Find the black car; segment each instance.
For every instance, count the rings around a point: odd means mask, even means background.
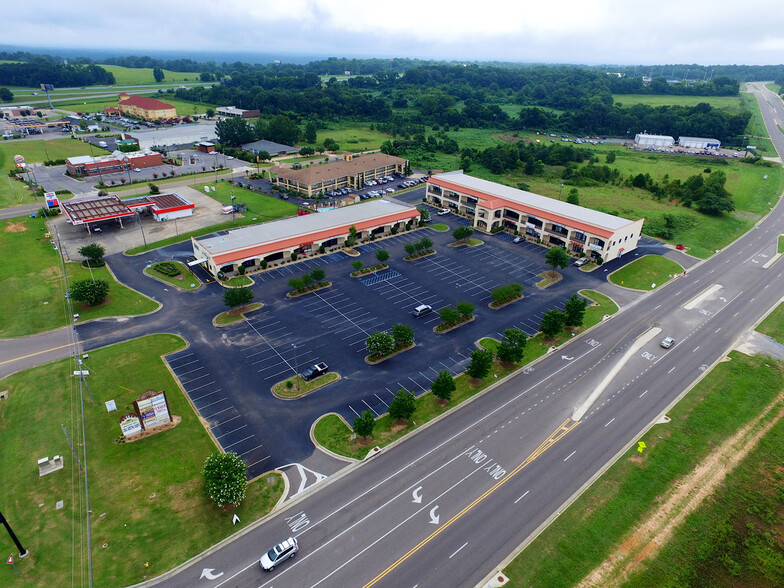
[[[301,376],[305,381],[309,381],[314,379],[327,373],[329,368],[327,364],[323,362],[320,362],[309,367],[302,372]]]

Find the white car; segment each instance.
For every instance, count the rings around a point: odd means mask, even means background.
[[[437,213],[437,215],[441,216],[442,215],[446,215],[450,213],[450,210],[446,208],[442,209],[440,209]]]
[[[581,258],[574,261],[573,265],[577,267],[580,267],[586,264],[588,260],[585,258]]]
[[[295,538],[291,537],[283,542],[275,546],[262,556],[259,561],[260,567],[266,571],[272,571],[276,565],[278,565],[287,559],[294,557],[298,549],[298,544]]]
[[[667,349],[671,348],[674,343],[674,338],[670,337],[667,337],[661,341],[661,347]]]

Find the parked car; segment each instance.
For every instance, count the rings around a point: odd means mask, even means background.
[[[410,313],[415,317],[420,317],[431,312],[432,312],[432,307],[428,305],[423,304],[418,306]]]
[[[519,243],[524,240],[523,239],[523,238],[519,236],[518,236],[513,239],[513,243]]]
[[[581,258],[574,261],[573,266],[580,267],[586,264],[589,261],[585,258]]]
[[[304,370],[301,375],[305,381],[309,381],[314,379],[327,373],[329,369],[327,363],[321,362],[313,365]]]
[[[299,548],[297,540],[291,537],[286,540],[276,545],[272,548],[260,558],[259,563],[261,568],[266,571],[272,571],[275,566],[290,558],[294,557]]]
[[[670,337],[667,337],[661,341],[661,347],[667,349],[671,348],[674,343],[674,338]]]
[[[440,209],[437,213],[437,215],[441,216],[442,215],[446,215],[450,213],[450,210],[446,208],[442,209]]]

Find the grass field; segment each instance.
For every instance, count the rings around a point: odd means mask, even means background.
[[[784,235],[780,235],[778,238],[778,245],[777,252],[780,253],[784,253]]]
[[[31,190],[24,184],[7,176],[7,171],[15,168],[14,155],[22,155],[25,159],[25,163],[34,163],[74,156],[91,154],[90,145],[70,138],[60,138],[51,140],[35,140],[8,142],[0,142],[0,169],[3,173],[0,179],[0,209],[23,204],[42,203],[42,199],[34,197]],[[95,155],[106,154],[105,150],[93,146],[92,151]],[[25,179],[29,174],[24,174]]]
[[[16,337],[51,330],[69,323],[59,254],[45,236],[46,228],[42,219],[22,218],[0,222],[0,251],[24,251],[24,255],[8,256],[0,271],[0,293],[5,303],[0,308],[0,337]],[[103,279],[110,283],[109,302],[94,308],[86,308],[75,301],[73,311],[80,314],[79,322],[100,317],[142,314],[154,311],[159,304],[116,282],[105,267],[91,270],[96,279]],[[70,263],[66,265],[69,281],[90,279],[90,272],[78,263]]]
[[[129,68],[120,66],[99,64],[103,69],[114,74],[116,85],[151,84],[157,84],[154,78],[152,68]],[[176,72],[163,69],[164,77],[161,83],[173,82],[196,81],[200,81],[199,73],[191,72]]]
[[[366,124],[348,121],[342,122],[324,121],[328,128],[318,130],[316,143],[323,143],[325,138],[332,138],[339,144],[341,152],[347,152],[351,153],[379,149],[383,142],[392,138],[391,136],[376,130],[371,130],[369,122]]]
[[[751,112],[752,116],[746,129],[746,133],[748,133],[748,141],[747,145],[754,145],[757,152],[764,156],[772,157],[776,157],[776,151],[771,142],[756,98],[751,94],[747,93],[743,93],[741,97],[745,109]]]
[[[156,335],[89,352],[90,398],[84,390],[90,503],[92,514],[92,550],[95,586],[129,586],[165,572],[267,513],[283,491],[283,481],[277,474],[271,487],[264,477],[248,486],[246,499],[237,510],[229,513],[216,507],[204,494],[201,471],[205,459],[216,448],[160,357],[185,347],[185,341],[172,335]],[[0,403],[3,485],[3,512],[31,554],[26,559],[15,561],[19,579],[9,565],[0,569],[0,584],[8,586],[87,586],[84,484],[60,424],[64,424],[81,454],[81,429],[78,382],[71,376],[73,360],[64,360],[8,376],[0,384],[0,389],[11,391],[8,399]],[[131,402],[147,389],[165,391],[172,415],[182,418],[175,428],[132,443],[120,443],[119,417],[128,412]],[[63,455],[66,468],[39,479],[34,461],[42,456]],[[9,554],[15,550],[6,532],[1,534],[0,545]],[[104,403],[112,399],[119,409],[108,413]],[[234,526],[231,519],[235,511],[243,522]],[[57,500],[65,501],[62,510],[54,508]]]
[[[608,276],[609,280],[616,285],[639,290],[650,290],[661,286],[669,281],[676,275],[682,273],[683,269],[678,263],[660,255],[646,255],[626,265]]]
[[[780,392],[784,366],[765,357],[750,357],[732,351],[731,361],[721,363],[703,380],[668,414],[672,419],[670,423],[656,426],[641,438],[647,446],[642,455],[633,446],[592,486],[565,511],[503,571],[511,578],[511,585],[554,588],[573,586],[595,567],[611,555],[622,540],[649,511],[655,508],[661,496],[682,476],[691,470],[719,444],[756,415]],[[663,582],[668,585],[718,585],[710,583],[681,583],[670,578]]]
[[[784,305],[780,305],[760,323],[756,330],[771,337],[784,345]]]
[[[455,378],[456,389],[447,405],[442,405],[434,395],[427,393],[416,399],[416,411],[405,427],[397,427],[387,413],[377,419],[371,444],[359,443],[351,437],[352,430],[336,415],[327,415],[318,421],[314,430],[314,437],[319,444],[336,453],[355,459],[363,459],[371,447],[378,446],[383,447],[404,436],[425,423],[435,418],[450,408],[459,404],[506,376],[522,368],[545,354],[551,346],[558,346],[573,338],[572,333],[564,331],[554,339],[546,339],[540,334],[527,340],[524,357],[521,364],[510,366],[495,361],[489,375],[477,386],[464,373]],[[583,327],[573,332],[578,333],[601,321],[604,314],[611,315],[618,311],[617,305],[604,295],[586,289],[579,293],[596,303],[586,311]],[[483,347],[493,350],[498,346],[492,339],[486,338],[481,341]]]
[[[655,108],[662,106],[682,106],[693,107],[700,103],[708,103],[714,108],[728,111],[734,113],[739,113],[742,109],[741,97],[717,96],[696,96],[674,95],[644,95],[631,94],[627,95],[621,94],[613,96],[614,105],[621,105],[626,108],[636,105],[642,104],[649,105]]]

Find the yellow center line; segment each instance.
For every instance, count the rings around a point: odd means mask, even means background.
[[[0,365],[2,365],[18,361],[46,353],[73,346],[75,343],[70,343],[59,346],[39,351],[25,355],[2,361],[0,361]]]
[[[381,580],[420,549],[426,545],[455,522],[480,503],[556,443],[577,426],[580,423],[567,418],[548,438],[508,475],[486,491],[435,531],[410,550],[381,573],[365,585],[364,588],[369,588]]]

